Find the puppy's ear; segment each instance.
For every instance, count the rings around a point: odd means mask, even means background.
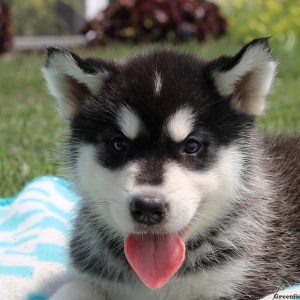
[[[230,58],[221,58],[215,62],[216,64],[212,75],[217,89],[220,94],[225,97],[230,98],[232,107],[245,113],[256,116],[261,114],[263,112],[265,105],[265,97],[269,91],[275,75],[276,69],[276,63],[272,57],[268,37],[254,40],[246,45],[234,56]]]
[[[43,68],[43,73],[46,80],[50,93],[56,98],[57,102],[58,112],[64,119],[69,120],[79,111],[84,102],[88,101],[100,91],[105,81],[116,71],[114,65],[105,61],[96,59],[82,59],[73,53],[67,50],[59,48],[49,47],[47,51],[45,64]]]

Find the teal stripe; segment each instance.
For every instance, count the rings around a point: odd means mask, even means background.
[[[295,290],[300,291],[300,285],[298,284],[296,285],[290,286],[284,290],[282,291],[290,291],[288,292]],[[280,292],[282,292],[281,290]]]
[[[16,199],[15,197],[12,197],[8,198],[0,198],[0,206],[4,206],[11,205],[14,201]]]
[[[47,190],[33,186],[29,186],[26,190],[26,192],[36,192],[41,194],[46,197],[49,197],[50,196],[50,192],[47,191]]]
[[[3,275],[7,275],[26,278],[31,278],[34,270],[34,268],[29,266],[10,266],[0,265],[0,274]]]
[[[55,229],[61,231],[65,236],[69,234],[69,228],[61,221],[54,217],[45,217],[45,218],[41,220],[36,224],[35,224],[25,230],[29,231],[36,228],[41,229]],[[18,234],[20,234],[19,232]]]
[[[38,244],[34,252],[28,253],[24,253],[20,251],[14,250],[9,250],[5,251],[5,254],[10,255],[10,254],[17,255],[26,259],[26,257],[33,257],[40,261],[48,262],[57,263],[65,265],[67,263],[67,259],[66,248],[63,246],[57,245],[55,244],[46,243],[42,244]],[[0,267],[0,275],[1,273],[1,265]]]
[[[13,241],[0,241],[0,247],[13,247],[21,245],[24,243],[33,239],[38,239],[39,236],[36,234],[32,235],[26,237],[19,240]]]
[[[35,257],[37,260],[42,261],[52,262],[62,264],[66,264],[67,260],[66,248],[63,246],[58,245],[49,243],[40,243],[42,244],[37,244],[37,245],[34,251],[29,253],[25,253],[21,251],[17,250],[6,250],[4,253],[8,255],[12,254],[15,255],[24,256],[24,258],[28,257]]]
[[[27,253],[23,251],[18,250],[8,249],[9,250],[5,250],[4,253],[6,255],[16,255],[26,257],[32,257],[35,255],[31,253]]]
[[[48,243],[43,243],[45,244],[39,244],[37,247],[35,255],[36,256],[38,260],[42,261],[53,262],[57,263],[66,264],[66,258],[67,260],[66,253],[66,247]]]
[[[38,213],[44,213],[44,211],[40,209],[35,209],[33,210],[20,215],[16,214],[12,215],[11,218],[4,222],[5,223],[0,224],[1,231],[14,231],[24,222],[28,219],[34,215]]]
[[[30,294],[27,299],[28,300],[48,300],[49,298],[47,296],[40,294]]]
[[[37,203],[46,206],[46,208],[47,208],[53,212],[61,216],[61,217],[69,219],[71,215],[72,212],[70,211],[65,211],[59,208],[55,205],[51,203],[50,202],[35,198],[24,198],[23,200],[22,198],[22,203],[27,203],[25,202],[33,203]]]
[[[33,252],[27,253],[23,251],[11,249],[4,251],[4,254],[9,255],[13,254],[14,255],[20,255],[18,256],[23,257],[26,259],[26,257],[33,257],[38,260],[42,261],[59,263],[62,264],[66,264],[67,259],[66,258],[66,250],[65,246],[62,246],[50,243],[39,243],[35,248]]]

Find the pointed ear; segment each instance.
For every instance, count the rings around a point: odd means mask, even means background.
[[[79,111],[84,102],[88,101],[100,91],[106,79],[107,79],[115,72],[115,66],[111,63],[96,59],[82,59],[68,50],[59,48],[49,47],[47,51],[45,64],[43,68],[43,73],[47,83],[50,93],[56,98],[58,111],[59,113],[64,119],[69,120]]]
[[[239,53],[233,57],[224,59],[221,58],[214,71],[213,72],[213,77],[217,90],[222,96],[230,98],[231,103],[233,108],[255,116],[259,115],[263,112],[265,105],[265,97],[269,91],[275,75],[276,69],[276,63],[272,56],[268,38],[262,38],[254,40],[242,48]]]

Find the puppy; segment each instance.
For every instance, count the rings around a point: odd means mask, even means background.
[[[127,300],[184,300],[231,300],[258,299],[283,287],[300,281],[300,139],[295,137],[268,138],[257,133],[255,126],[256,118],[262,114],[276,69],[276,63],[272,56],[267,38],[253,40],[233,56],[204,61],[187,54],[162,50],[153,51],[119,62],[91,58],[83,59],[65,49],[49,48],[43,71],[50,91],[57,101],[58,112],[67,121],[70,131],[65,161],[72,181],[82,198],[70,245],[70,258],[73,271],[72,280],[63,286],[51,299],[84,300],[94,299]]]

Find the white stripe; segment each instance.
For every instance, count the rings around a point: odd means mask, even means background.
[[[170,136],[174,141],[179,142],[180,142],[186,138],[192,131],[194,126],[195,118],[194,113],[193,113],[191,108],[187,107],[184,107],[175,112],[169,119],[167,123],[167,130]]]
[[[162,78],[161,74],[156,71],[154,73],[154,94],[155,96],[159,96],[162,88]]]
[[[118,121],[120,128],[124,135],[131,139],[133,139],[137,137],[140,131],[142,126],[141,122],[139,118],[133,110],[128,107],[123,106],[119,112]]]

